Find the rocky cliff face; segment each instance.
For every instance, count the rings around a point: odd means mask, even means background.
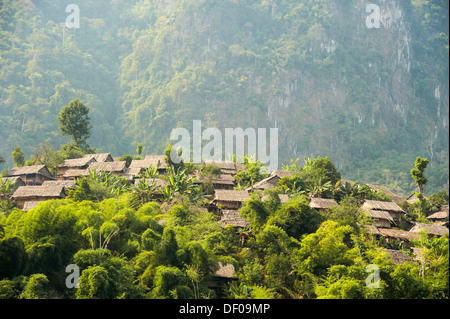
[[[91,107],[94,127],[91,144],[119,154],[134,153],[136,143],[143,143],[149,153],[161,153],[167,145],[172,128],[179,127],[190,129],[194,120],[202,120],[203,127],[232,128],[279,128],[279,164],[294,158],[315,155],[328,156],[348,178],[399,185],[404,189],[411,189],[407,175],[416,156],[429,157],[436,178],[429,181],[440,187],[448,181],[448,172],[440,172],[448,166],[449,126],[448,38],[448,0],[376,0],[321,0],[252,0],[244,1],[226,0],[102,1],[80,0],[81,28],[63,33],[60,24],[66,17],[64,2],[40,1],[7,2],[1,9],[5,18],[0,23],[3,32],[0,87],[0,152],[11,164],[10,150],[19,143],[29,155],[36,146],[36,139],[58,145],[65,142],[57,131],[56,114],[71,99],[79,97]],[[60,47],[65,33],[65,48]]]

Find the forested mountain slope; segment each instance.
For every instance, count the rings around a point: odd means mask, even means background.
[[[380,8],[381,18],[380,28],[367,28],[367,1],[257,0],[204,0],[78,1],[81,21],[79,29],[62,29],[60,25],[68,15],[64,10],[71,1],[30,1],[1,1],[0,16],[0,153],[11,164],[10,154],[15,145],[20,145],[28,155],[41,143],[46,141],[57,146],[64,142],[58,130],[56,118],[59,110],[76,96],[91,108],[93,127],[91,145],[117,155],[134,151],[136,143],[143,143],[148,153],[161,153],[167,145],[171,130],[176,127],[191,128],[193,120],[201,120],[204,127],[280,128],[279,147],[280,163],[312,154],[329,156],[346,178],[382,184],[400,192],[410,192],[415,184],[408,173],[417,155],[430,158],[429,193],[448,185],[449,108],[448,75],[448,0],[372,1]]]

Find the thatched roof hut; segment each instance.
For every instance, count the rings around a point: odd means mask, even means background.
[[[28,201],[26,202],[25,202],[22,210],[25,212],[27,212],[37,207],[40,202],[41,204],[41,201]]]
[[[87,158],[93,158],[97,161],[96,162],[102,163],[100,162],[113,162],[114,160],[111,154],[109,153],[100,153],[98,154],[87,154],[82,157]]]
[[[279,182],[281,178],[279,176],[275,175],[270,175],[270,176],[258,182],[251,187],[249,187],[246,189],[247,191],[256,190],[260,190],[262,191],[266,189],[274,189],[278,186],[278,182]]]
[[[216,206],[220,205],[227,209],[233,210],[241,208],[243,202],[251,198],[247,191],[233,190],[221,190],[217,189],[215,192],[213,202]]]
[[[246,227],[249,223],[246,219],[242,218],[238,210],[224,210],[220,220],[221,225],[224,227],[228,225],[232,225],[233,227],[242,228]]]
[[[48,197],[61,198],[65,197],[65,192],[64,194],[65,187],[60,185],[53,186],[23,186],[18,188],[14,193],[12,197],[15,199],[20,198]]]
[[[389,213],[390,212],[379,210],[368,210],[367,213],[370,217],[374,219],[374,225],[377,227],[389,228],[393,225],[396,225],[395,221]]]
[[[325,213],[332,207],[334,206],[338,206],[338,204],[335,199],[317,198],[311,197],[310,200],[310,204],[309,204],[311,208],[319,210]]]
[[[126,178],[131,181],[133,180],[142,173],[144,169],[143,168],[135,167],[134,168],[130,167],[129,168],[125,168],[124,171],[121,175],[121,176]]]
[[[427,217],[430,220],[435,222],[439,222],[444,221],[448,218],[449,214],[449,205],[445,205],[441,207],[439,211]]]
[[[380,235],[388,240],[388,241],[394,239],[399,239],[403,241],[408,244],[408,242],[412,239],[417,239],[418,237],[418,233],[414,232],[385,228],[379,228],[378,231]]]
[[[17,176],[12,176],[14,177],[5,177],[1,178],[2,182],[5,183],[9,180],[10,183],[14,184],[14,187],[17,188],[21,186],[25,186],[25,184],[21,177]]]
[[[66,171],[62,177],[65,180],[74,180],[80,177],[85,177],[89,176],[89,172],[88,169],[70,169]]]
[[[44,201],[54,199],[58,199],[65,198],[66,194],[65,187],[60,185],[55,185],[53,186],[24,186],[20,187],[16,190],[12,196],[16,203],[19,209],[23,209],[25,202],[36,201],[41,202],[39,201]]]
[[[168,167],[168,166],[165,159],[167,157],[164,155],[146,155],[144,159],[144,161],[147,161],[151,166],[156,167],[159,169],[167,169]]]
[[[449,232],[448,228],[444,226],[440,226],[435,224],[415,223],[415,225],[410,229],[410,233],[411,232],[417,233],[424,229],[429,235],[438,236],[442,236]]]
[[[243,202],[251,198],[247,191],[235,190],[215,190],[215,195],[214,199],[219,201],[228,202]]]
[[[84,157],[82,158],[71,159],[65,160],[63,164],[58,165],[57,170],[57,174],[58,176],[62,176],[70,169],[86,169],[90,166],[89,165],[97,161],[94,157]]]
[[[280,179],[286,176],[291,177],[296,173],[292,171],[279,170],[275,170],[271,172],[269,176],[276,176],[280,178]]]
[[[90,163],[89,170],[93,171],[94,169],[98,172],[102,171],[107,172],[111,172],[116,175],[121,175],[125,172],[126,166],[126,162],[124,161],[115,162],[111,161],[113,162],[95,162],[91,164]]]
[[[226,278],[233,279],[237,278],[235,272],[235,267],[231,264],[229,263],[224,265],[220,262],[218,263],[219,267],[219,268],[214,274],[215,277]]]
[[[214,189],[227,189],[232,190],[236,184],[235,180],[233,176],[229,174],[222,174],[219,176],[213,176],[210,180],[212,184]],[[194,174],[189,176],[189,178],[193,178],[195,183],[199,184],[206,183],[209,179],[205,177],[201,178],[199,174]]]
[[[386,251],[390,256],[394,264],[404,264],[402,263],[413,261],[413,260],[410,256],[409,257],[405,251],[396,250],[390,249],[386,249]]]
[[[370,200],[366,200],[362,206],[361,208],[364,210],[368,211],[372,210],[377,211],[384,211],[388,212],[395,221],[399,221],[401,217],[405,214],[402,208],[399,206],[394,202],[387,202]]]
[[[72,187],[76,186],[76,182],[73,180],[56,180],[54,181],[45,181],[42,185],[43,187],[48,186],[62,186],[66,188],[67,189],[74,188]]]
[[[210,164],[216,166],[220,168],[222,172],[222,174],[226,174],[235,175],[237,174],[239,170],[245,170],[245,165],[243,164],[236,163],[229,161],[222,161],[206,160],[205,159],[204,164]]]
[[[378,210],[392,212],[399,212],[404,213],[403,209],[395,203],[393,202],[387,202],[371,200],[366,200],[363,205],[362,209],[374,210]]]
[[[46,165],[34,165],[32,166],[27,166],[14,168],[9,171],[7,177],[20,177],[26,185],[41,185],[44,181],[48,180],[52,180],[56,179],[52,175]]]
[[[278,194],[279,199],[282,204],[286,203],[289,199],[289,195],[287,194]],[[269,196],[267,195],[265,195],[260,198],[262,199],[260,200],[265,201],[269,199]]]

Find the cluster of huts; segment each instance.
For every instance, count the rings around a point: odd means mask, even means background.
[[[140,174],[146,169],[151,167],[157,170],[159,175],[167,175],[167,166],[164,155],[149,155],[141,160],[133,160],[128,168],[125,162],[113,157],[108,153],[86,155],[81,158],[67,160],[57,167],[56,177],[52,175],[45,165],[39,165],[15,168],[9,171],[7,176],[1,179],[8,180],[14,184],[15,190],[11,198],[16,202],[18,208],[28,211],[36,207],[39,202],[66,197],[70,189],[76,185],[75,180],[80,177],[86,177],[94,169],[98,172],[102,171],[124,177],[137,184],[141,181]],[[252,192],[256,191],[264,201],[263,191],[267,189],[274,189],[278,186],[278,182],[285,176],[292,176],[292,172],[280,170],[274,171],[266,178],[246,190],[235,190],[236,184],[234,176],[241,170],[246,170],[244,165],[231,162],[218,161],[205,161],[205,164],[213,164],[220,168],[221,174],[207,180],[196,172],[191,176],[198,185],[205,182],[211,183],[214,189],[214,196],[212,200],[207,206],[209,210],[215,212],[224,227],[230,225],[238,229],[242,229],[249,226],[249,222],[240,216],[239,210],[244,202],[250,198]],[[368,230],[375,238],[382,238],[387,242],[400,241],[404,243],[405,247],[415,250],[410,241],[418,237],[421,230],[425,229],[429,236],[441,236],[448,232],[448,225],[449,205],[443,206],[439,211],[427,217],[433,224],[416,223],[411,225],[408,231],[398,229],[406,213],[398,204],[405,199],[397,195],[385,187],[365,184],[375,190],[381,190],[392,197],[392,202],[366,200],[361,207],[373,219],[373,224]],[[218,286],[220,281],[227,281],[235,279],[234,267],[230,264],[220,266],[211,283],[212,288]],[[333,199],[310,197],[310,207],[326,214],[330,208],[339,204]],[[387,249],[395,263],[401,263],[412,259],[402,251]],[[158,177],[147,181],[163,187],[167,184],[166,180]],[[289,198],[286,194],[279,194],[281,203],[287,202]],[[406,199],[410,204],[414,203],[418,199],[413,195]],[[241,240],[245,242],[245,232],[241,232]],[[342,180],[341,183],[355,183],[352,181]]]
[[[140,182],[139,176],[146,168],[153,167],[161,175],[167,174],[167,165],[164,159],[164,155],[149,155],[141,160],[133,160],[128,168],[125,162],[113,157],[108,153],[86,155],[81,158],[67,160],[57,167],[56,177],[52,175],[45,165],[39,165],[15,168],[9,171],[7,176],[2,179],[8,179],[15,184],[16,189],[12,196],[18,208],[27,211],[34,208],[41,201],[66,197],[69,189],[75,185],[75,179],[89,175],[89,171],[103,171],[127,178],[136,184]],[[236,184],[234,177],[239,171],[245,169],[244,165],[231,162],[219,161],[205,161],[205,164],[213,164],[220,168],[221,174],[208,181],[214,186],[214,197],[208,206],[209,210],[215,212],[223,226],[231,225],[237,228],[245,228],[249,222],[240,216],[239,211],[245,201],[249,199],[252,192],[257,191],[262,197],[264,189],[275,189],[282,177],[292,175],[292,172],[279,170],[273,172],[266,178],[246,190],[235,190]],[[410,225],[409,231],[398,229],[406,213],[398,204],[404,199],[384,187],[365,184],[376,190],[381,189],[394,199],[390,202],[366,200],[361,207],[375,221],[368,231],[375,237],[384,238],[386,242],[402,240],[406,246],[410,246],[410,240],[418,237],[419,230],[425,229],[430,236],[441,236],[448,232],[448,218],[449,210],[448,205],[442,207],[440,211],[428,217],[432,224],[415,223]],[[310,207],[325,213],[333,206],[339,204],[333,199],[316,198],[310,197]],[[206,182],[197,172],[192,175],[198,184]],[[167,182],[163,179],[154,179],[156,185],[164,186]],[[288,201],[288,195],[279,195],[281,203]],[[412,204],[415,200],[414,195],[405,199]],[[342,183],[354,183],[343,179]]]

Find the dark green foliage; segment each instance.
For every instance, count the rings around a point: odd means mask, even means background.
[[[87,141],[90,136],[92,127],[90,123],[89,108],[85,105],[78,99],[70,101],[68,105],[64,106],[59,115],[58,120],[59,124],[59,128],[64,136],[72,138],[75,143],[82,148],[89,148]]]
[[[12,237],[6,239],[0,240],[0,279],[11,278],[15,276],[20,275],[24,269],[26,261],[27,256],[25,250],[25,246],[22,239],[18,237]]]
[[[119,160],[121,161],[125,161],[126,163],[126,167],[129,167],[132,161],[133,161],[133,157],[132,156],[128,154],[125,154],[121,156]]]
[[[285,204],[268,220],[268,224],[276,225],[280,227],[290,236],[298,239],[302,237],[302,235],[311,233],[316,231],[320,225],[325,220],[325,216],[313,209],[309,207],[309,201],[307,197],[303,195],[295,196]]]
[[[25,159],[21,148],[19,147],[21,146],[15,146],[12,155],[15,167],[20,167],[24,166],[25,162]]]
[[[424,175],[424,172],[429,162],[427,159],[423,159],[419,157],[418,156],[414,164],[415,168],[411,170],[411,174],[419,189],[419,193],[422,194],[423,192],[424,186],[427,184],[428,180]]]

